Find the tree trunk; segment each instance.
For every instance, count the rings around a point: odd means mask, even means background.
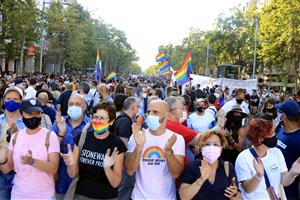
[[[19,70],[18,70],[22,75],[23,71],[23,63],[24,51],[23,47],[25,43],[25,39],[23,37],[21,45],[20,59],[19,62]]]

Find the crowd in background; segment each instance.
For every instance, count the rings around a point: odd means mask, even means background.
[[[254,89],[250,92],[244,89],[236,88],[232,91],[227,87],[212,85],[204,88],[198,84],[194,86],[188,83],[185,87],[179,86],[174,82],[157,77],[124,75],[109,81],[103,78],[99,83],[91,77],[33,73],[20,76],[5,74],[0,80],[1,113],[0,120],[0,199],[182,199],[255,199],[259,200],[270,199],[299,199],[300,149],[300,91],[296,94],[288,96],[275,90]]]

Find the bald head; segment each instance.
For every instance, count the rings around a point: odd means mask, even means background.
[[[149,105],[148,110],[153,110],[157,111],[164,116],[165,116],[166,113],[170,111],[170,107],[168,103],[166,101],[160,100],[155,100],[151,101]]]
[[[87,107],[86,103],[82,95],[75,93],[77,94],[72,94],[69,99],[68,105],[69,107],[73,106],[77,106],[82,108],[85,112],[87,108]]]
[[[38,95],[38,99],[41,103],[42,104],[44,105],[48,103],[49,99],[48,94],[46,92],[42,92]]]

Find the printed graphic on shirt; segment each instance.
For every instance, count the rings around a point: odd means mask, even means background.
[[[81,153],[80,160],[81,163],[88,165],[103,167],[103,162],[105,155],[105,154],[88,150],[84,149],[83,149]]]
[[[163,150],[159,147],[157,146],[151,146],[144,151],[143,156],[143,162],[145,162],[149,165],[160,165],[161,163],[165,163],[165,154]]]

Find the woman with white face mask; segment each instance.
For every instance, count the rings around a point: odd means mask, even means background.
[[[201,152],[202,156],[201,160],[196,160],[190,163],[184,172],[182,178],[182,183],[179,192],[181,199],[193,199],[202,200],[211,199],[240,199],[237,186],[236,177],[233,165],[228,162],[224,162],[220,157],[222,149],[227,145],[227,141],[221,133],[214,132],[210,132],[202,135],[200,144],[201,146]]]

